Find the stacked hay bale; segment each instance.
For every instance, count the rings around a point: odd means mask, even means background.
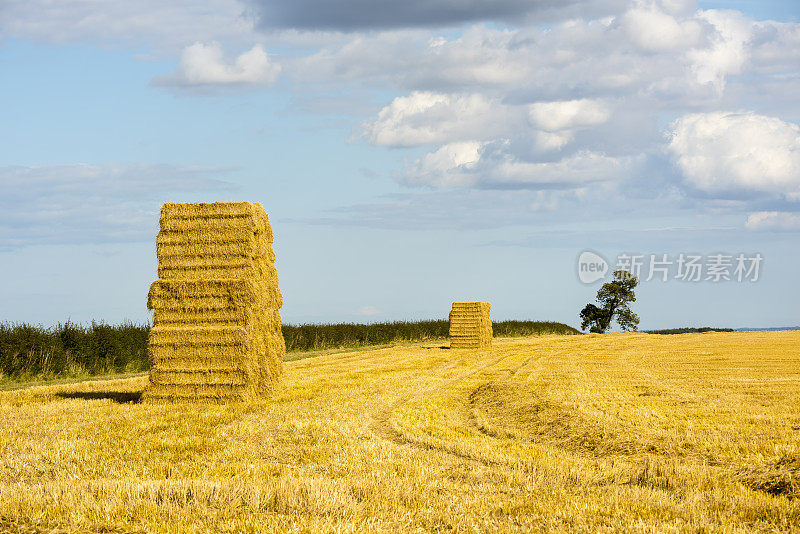
[[[453,302],[451,311],[449,315],[450,324],[449,331],[451,348],[479,348],[491,345],[493,335],[490,314],[491,304],[487,302]]]
[[[148,350],[151,363],[150,384],[143,398],[150,400],[196,400],[221,401],[250,399],[269,393],[280,375],[285,348],[279,311],[282,304],[272,246],[273,236],[267,215],[259,203],[165,203],[161,210],[160,231],[157,237],[158,280],[152,284],[148,297],[148,308],[154,310],[153,326],[150,332]]]

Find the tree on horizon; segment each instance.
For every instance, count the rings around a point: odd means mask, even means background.
[[[614,280],[604,284],[597,292],[596,300],[600,306],[590,303],[585,306],[580,312],[581,324],[581,329],[585,331],[588,326],[591,333],[604,333],[610,328],[611,324],[615,319],[623,331],[636,331],[639,323],[639,316],[630,309],[629,304],[636,301],[635,289],[639,282],[638,278],[624,270],[616,270],[614,274]]]

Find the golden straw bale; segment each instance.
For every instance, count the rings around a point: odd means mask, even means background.
[[[449,331],[451,348],[478,348],[490,346],[492,339],[492,325],[490,317],[491,304],[487,302],[454,302],[449,315],[450,325]]]
[[[156,249],[159,258],[195,256],[201,256],[220,257],[229,256],[245,258],[252,256],[263,257],[270,263],[274,263],[275,257],[271,244],[260,240],[256,240],[254,235],[245,233],[242,239],[226,239],[222,238],[213,240],[189,239],[184,235],[177,237],[174,232],[169,233],[160,233],[157,237]]]
[[[160,222],[161,231],[165,233],[174,232],[185,233],[189,239],[197,239],[204,235],[208,238],[219,237],[230,239],[251,232],[267,243],[272,243],[273,237],[267,214],[259,203],[203,203],[189,204],[167,203],[162,206]]]
[[[269,394],[281,374],[285,345],[281,332],[280,308],[282,301],[272,247],[273,234],[266,214],[259,203],[166,204],[162,207],[157,246],[159,280],[153,283],[148,294],[148,307],[155,312],[147,348],[151,361],[150,384],[145,394],[145,400],[192,400],[215,401],[244,400]]]

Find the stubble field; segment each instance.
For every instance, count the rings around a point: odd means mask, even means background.
[[[147,376],[0,392],[0,531],[206,532],[315,531],[656,531],[791,531],[800,529],[800,332],[752,332],[675,335],[619,334],[495,339],[491,349],[457,350],[421,344],[329,354],[286,362],[283,383],[272,398],[253,405],[149,405],[136,402],[147,381]]]

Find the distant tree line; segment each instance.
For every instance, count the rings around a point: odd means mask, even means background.
[[[150,368],[146,348],[150,325],[129,323],[115,325],[93,322],[87,327],[68,321],[51,328],[26,324],[0,324],[0,379],[23,379],[37,377],[82,376],[145,371]],[[419,341],[443,339],[448,336],[449,323],[445,320],[403,321],[367,324],[354,323],[283,325],[282,330],[288,351],[303,351],[385,344],[403,341]],[[543,334],[577,334],[577,330],[562,323],[543,321],[502,321],[494,323],[494,336],[519,336]]]
[[[654,334],[661,334],[665,335],[674,334],[693,333],[716,332],[733,332],[735,329],[727,328],[699,327],[700,328],[688,327],[680,328],[652,330],[645,331],[645,333]]]
[[[114,326],[93,322],[89,327],[67,322],[52,328],[22,324],[0,324],[0,371],[3,377],[73,376],[142,371],[149,368],[146,349],[149,326],[129,323]]]

